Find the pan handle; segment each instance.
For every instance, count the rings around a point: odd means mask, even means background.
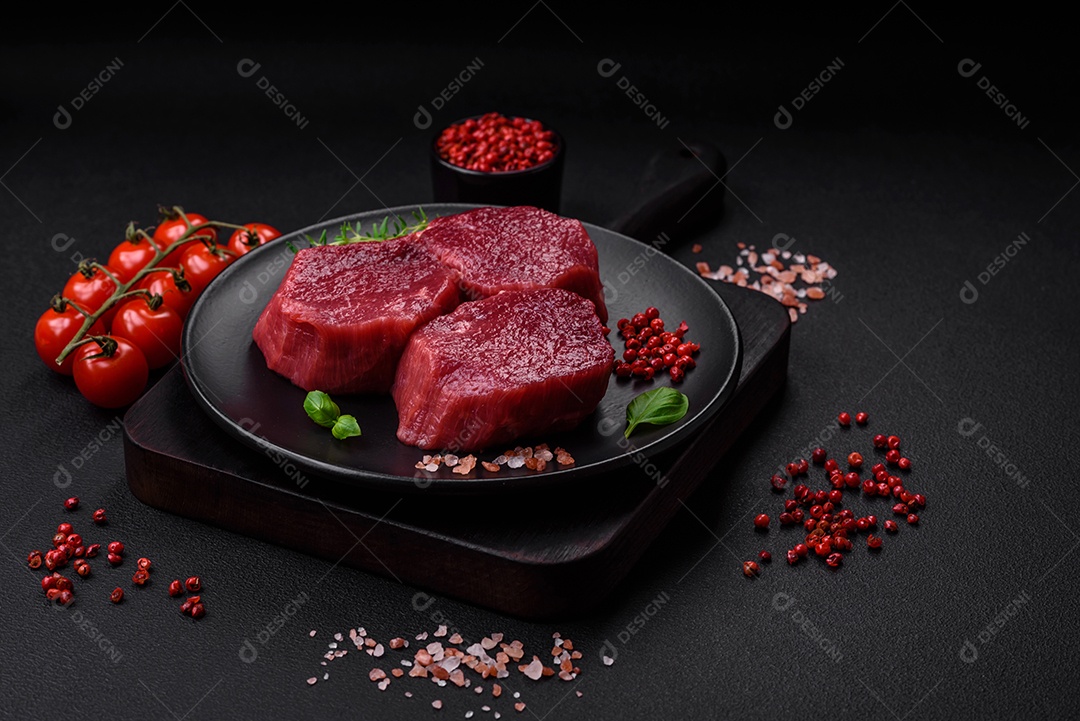
[[[636,191],[628,201],[628,213],[607,224],[607,228],[647,243],[652,242],[663,232],[673,243],[691,237],[716,224],[723,216],[724,186],[719,180],[724,175],[727,165],[726,160],[718,148],[709,141],[695,140],[655,153],[650,159]]]

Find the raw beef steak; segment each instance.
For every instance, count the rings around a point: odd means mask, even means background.
[[[387,392],[392,384],[400,355],[413,331],[431,319],[454,309],[460,301],[459,274],[439,262],[411,236],[392,241],[313,247],[298,252],[281,285],[257,321],[252,337],[265,356],[268,367],[305,389],[329,392]]]
[[[523,290],[548,287],[570,290],[593,302],[600,320],[606,322],[607,314],[599,272],[597,250],[581,222],[530,206],[503,208],[481,208],[432,220],[429,226],[418,235],[441,261],[462,273],[465,292],[472,299],[485,298],[505,290]]]
[[[464,303],[452,313],[433,320],[413,334],[401,358],[392,392],[399,414],[398,440],[426,449],[475,450],[539,434],[571,429],[593,412],[608,388],[614,354],[591,302],[561,288],[504,292],[483,300]]]

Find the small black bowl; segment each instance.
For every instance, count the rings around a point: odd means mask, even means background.
[[[465,169],[440,158],[437,148],[437,142],[441,131],[434,136],[431,145],[431,168],[435,201],[511,206],[528,205],[539,207],[555,213],[559,212],[563,170],[566,150],[565,142],[560,133],[544,123],[544,128],[552,132],[555,140],[554,157],[547,162],[524,170],[500,172],[488,172]],[[465,122],[466,117],[451,124]]]

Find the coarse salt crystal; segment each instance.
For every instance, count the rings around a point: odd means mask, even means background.
[[[529,678],[533,680],[539,680],[543,672],[543,666],[539,659],[535,655],[533,661],[522,669],[522,672]]]
[[[602,661],[605,666],[610,666],[614,663],[614,659],[606,655],[602,657]]]
[[[309,633],[309,637],[314,637],[316,634],[316,630],[311,630]]]
[[[307,681],[308,685],[313,685],[319,680],[315,677],[310,677]]]

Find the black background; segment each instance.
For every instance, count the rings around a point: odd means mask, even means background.
[[[790,717],[821,713],[883,717],[1076,716],[1077,534],[1074,506],[1078,346],[1073,301],[1079,155],[1074,130],[1078,74],[1065,18],[1037,12],[993,14],[981,7],[944,16],[928,6],[881,4],[849,12],[705,9],[667,3],[644,10],[529,2],[426,10],[408,6],[350,17],[318,4],[230,13],[194,2],[116,10],[45,10],[12,23],[0,55],[0,181],[6,261],[2,400],[3,580],[0,681],[6,714],[23,718],[53,707],[75,717],[323,717],[337,713],[379,718],[427,716],[437,695],[453,718],[483,703],[469,691],[398,681],[382,694],[367,680],[370,658],[354,654],[331,663],[329,680],[307,688],[330,635],[361,624],[381,639],[433,629],[436,612],[471,638],[499,630],[540,651],[556,629],[586,652],[577,698],[560,682],[524,687],[525,717]],[[178,203],[221,220],[263,220],[287,231],[333,215],[430,200],[426,142],[412,116],[476,56],[485,66],[438,114],[436,124],[490,109],[545,118],[568,138],[563,213],[601,224],[622,213],[649,154],[698,136],[718,143],[732,166],[724,221],[699,239],[705,251],[682,259],[731,262],[738,241],[766,246],[778,232],[838,267],[840,302],[817,302],[795,327],[786,392],[664,533],[600,612],[556,624],[529,624],[441,597],[425,613],[413,610],[414,589],[147,509],[126,489],[115,413],[92,408],[35,357],[29,340],[36,317],[74,269],[71,254],[105,257],[131,218],[152,225],[156,203]],[[778,506],[766,483],[775,468],[818,438],[839,410],[869,411],[872,431],[898,432],[915,466],[911,482],[931,498],[918,528],[905,528],[874,558],[859,545],[837,573],[816,562],[789,568],[779,558],[754,582],[742,577],[739,564],[765,546],[780,557],[797,533],[753,533],[751,514]],[[45,546],[70,494],[84,499],[75,524],[94,540],[123,539],[131,558],[117,571],[100,562],[67,611],[47,607],[23,556]],[[166,580],[195,572],[205,578],[208,616],[193,625],[163,593]],[[782,131],[773,124],[774,114],[838,56],[845,66]],[[671,123],[660,130],[596,66],[610,57]],[[124,66],[61,131],[52,117],[117,56]],[[264,74],[310,122],[298,130],[255,85]],[[1020,129],[975,84],[985,74],[1031,121]],[[152,586],[137,592],[127,581],[132,559],[145,553],[157,564]],[[1031,240],[985,285],[976,278],[1023,231]],[[263,645],[255,635],[303,591],[309,600]],[[867,446],[869,430],[832,438],[836,453]],[[1020,483],[978,445],[985,436],[1027,481]],[[108,539],[88,525],[90,509],[109,509]],[[235,69],[243,57],[262,63],[258,75],[243,79]],[[976,77],[961,78],[956,65],[967,57],[983,63]],[[115,607],[105,597],[114,584],[128,587],[129,600]],[[259,649],[255,664],[237,658],[245,638]],[[605,639],[618,650],[613,667],[598,662]],[[960,300],[965,279],[979,289],[976,303]],[[104,439],[79,469],[72,460],[90,444]],[[61,464],[72,473],[67,489],[52,481]],[[971,436],[957,431],[967,417],[983,425]],[[494,709],[514,714],[506,697]]]

